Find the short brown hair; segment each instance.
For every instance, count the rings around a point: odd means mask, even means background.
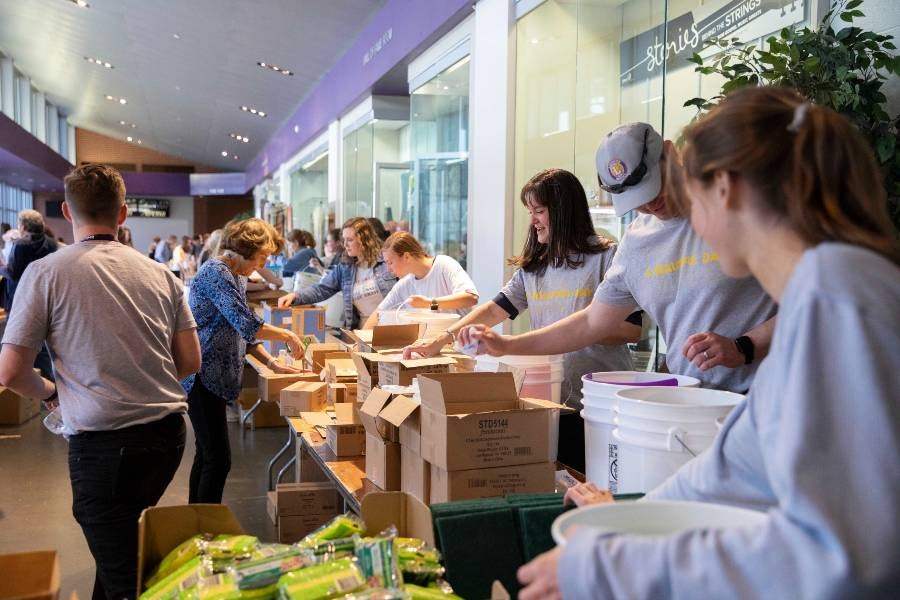
[[[64,179],[66,202],[72,215],[80,221],[92,224],[115,225],[120,211],[125,201],[126,188],[121,175],[116,169],[103,164],[89,163],[73,169]]]
[[[374,265],[378,260],[381,251],[382,241],[377,235],[371,224],[366,218],[356,217],[348,220],[343,224],[342,229],[353,229],[360,242],[363,256],[361,258],[370,265]]]
[[[223,229],[219,251],[230,250],[249,260],[260,252],[271,254],[281,251],[285,241],[272,225],[258,218],[249,218],[242,220],[229,222]]]
[[[428,257],[428,255],[422,245],[410,232],[399,231],[390,235],[384,243],[382,250],[390,250],[399,256],[407,253],[416,258]]]
[[[880,170],[871,147],[849,120],[826,107],[809,103],[793,90],[775,87],[748,87],[730,94],[705,116],[685,130],[684,168],[686,177],[710,186],[717,171],[731,172],[743,178],[759,191],[760,209],[774,219],[784,222],[812,246],[825,242],[838,241],[864,247],[900,264],[900,249],[888,214]]]

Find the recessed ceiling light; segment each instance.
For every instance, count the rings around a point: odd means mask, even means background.
[[[110,95],[105,95],[106,100],[110,101],[117,102],[122,105],[128,104],[127,103],[127,99],[125,98],[121,98]]]
[[[114,97],[110,95],[106,95],[105,98],[110,101],[114,100]]]
[[[173,39],[178,40],[182,39],[178,33],[173,33],[172,35]]]
[[[137,144],[140,144],[138,145],[142,144],[142,140],[140,139],[138,139],[137,142]]]
[[[258,61],[257,64],[259,67],[287,76],[291,76],[295,74],[289,69],[279,67],[262,61]]]
[[[236,133],[228,133],[229,137],[235,140],[240,142],[247,143],[249,142],[249,137]]]
[[[223,157],[227,157],[228,156],[228,152],[226,151],[222,151],[221,154]]]
[[[249,138],[245,136],[246,137],[242,137],[242,141],[243,143],[247,143],[249,142]]]
[[[102,59],[85,56],[84,57],[85,60],[92,64],[95,64],[99,66],[102,66],[108,69],[112,69],[115,67],[111,63]]]
[[[120,125],[125,126],[126,124],[127,123],[123,120],[120,120]]]
[[[237,155],[233,155],[233,159],[236,160],[240,159],[239,158]]]
[[[244,106],[246,105],[241,105],[240,110],[256,115],[260,117],[265,117],[266,113],[262,111],[252,107]]]
[[[298,133],[299,133],[299,125],[294,125],[293,130],[295,134]]]
[[[72,3],[76,5],[81,8],[89,8],[90,6],[86,0],[68,0]]]
[[[133,140],[132,136],[127,136],[126,139],[128,142],[132,142]]]
[[[127,104],[127,99],[123,98],[119,98],[118,100],[119,104],[123,105]]]

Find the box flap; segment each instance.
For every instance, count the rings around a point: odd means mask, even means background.
[[[386,421],[399,428],[403,422],[417,411],[420,407],[420,401],[412,397],[404,395],[398,395],[380,412],[379,416]]]
[[[503,362],[502,357],[498,364],[497,372],[508,372],[513,374],[517,394],[520,394],[523,386],[526,375],[526,369],[512,365]]]
[[[565,412],[573,412],[576,410],[555,402],[543,399],[523,398],[522,397],[521,402],[523,408],[532,409],[550,409],[559,410]]]
[[[339,425],[356,424],[360,424],[358,413],[355,402],[348,402],[336,404],[333,407],[335,418],[331,424]]]
[[[436,365],[449,365],[457,363],[454,358],[446,356],[437,356],[432,358],[399,360],[400,364],[405,368],[418,368]]]
[[[327,386],[324,382],[318,381],[298,381],[282,389],[281,393],[288,391],[299,391],[314,392]]]
[[[351,358],[332,358],[330,357],[325,360],[325,366],[328,374],[334,377],[357,377],[357,370],[356,365]]]
[[[377,326],[372,330],[371,345],[377,347],[389,346],[398,347],[404,347],[417,341],[419,336],[420,324],[407,324],[405,325],[387,325]]]
[[[423,407],[448,414],[469,413],[495,409],[499,410],[517,408],[519,404],[512,373],[504,373],[472,372],[467,373],[432,374],[419,375],[418,379]]]
[[[367,530],[367,535],[375,535],[391,526],[396,526],[401,537],[413,537],[421,539],[430,545],[434,545],[434,540],[431,511],[427,506],[410,494],[402,492],[374,492],[365,495],[361,502],[361,514]]]
[[[142,588],[144,576],[164,558],[167,553],[192,536],[201,533],[228,534],[243,534],[244,530],[231,510],[226,505],[212,504],[195,504],[188,505],[145,508],[139,519],[138,562],[138,588]]]
[[[372,389],[359,411],[359,417],[367,432],[372,435],[380,438],[382,437],[378,429],[376,419],[379,415],[380,411],[391,401],[392,394],[380,388]]]
[[[301,412],[300,415],[303,420],[309,425],[313,427],[324,427],[333,423],[334,422],[330,416],[325,412]]]

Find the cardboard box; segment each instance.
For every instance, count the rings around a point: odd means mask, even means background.
[[[408,494],[400,492],[375,492],[367,494],[362,498],[360,509],[361,516],[366,526],[366,532],[368,536],[374,536],[391,526],[395,526],[400,537],[412,537],[424,540],[429,545],[434,546],[434,538],[431,511],[425,504]]]
[[[31,600],[55,600],[59,597],[60,585],[60,573],[58,557],[56,551],[36,551],[30,552],[7,554],[0,555],[0,590],[0,599]]]
[[[415,342],[420,336],[421,328],[420,324],[408,324],[404,325],[384,325],[376,326],[370,330],[342,330],[350,339],[354,341],[361,352],[379,352],[396,353],[401,351],[407,346]]]
[[[388,385],[409,386],[418,375],[449,373],[451,365],[456,362],[453,358],[442,356],[424,359],[417,359],[403,360],[401,355],[393,355],[378,362],[378,381],[381,386]]]
[[[364,402],[371,390],[378,386],[378,361],[381,360],[381,355],[375,353],[359,352],[353,352],[352,357],[357,370],[357,397],[360,402]]]
[[[299,442],[295,444],[295,481],[304,483],[328,481],[328,477],[317,462],[312,457],[309,450]]]
[[[279,516],[277,524],[278,528],[278,542],[284,544],[291,544],[296,543],[328,521],[340,513],[332,514],[311,514],[301,515]]]
[[[329,354],[338,353],[344,354],[344,346],[340,343],[311,343],[306,347],[304,360],[307,368],[312,371],[319,372],[324,368],[324,360]]]
[[[243,529],[230,509],[226,505],[208,504],[186,505],[145,508],[140,517],[138,524],[138,595],[142,589],[144,580],[166,555],[177,546],[194,535],[203,533],[222,534],[244,534]]]
[[[310,372],[294,374],[277,374],[266,368],[258,374],[258,381],[259,397],[266,402],[275,403],[279,401],[281,391],[292,384],[297,382],[304,381],[311,382],[320,381],[319,377],[314,373]]]
[[[254,428],[265,428],[282,427],[286,426],[285,417],[281,416],[280,411],[280,406],[276,403],[263,403],[254,411],[251,418]]]
[[[325,320],[326,308],[318,306],[300,306],[296,307],[292,307],[290,327],[295,334],[302,339],[308,336],[313,338],[320,343],[325,342]]]
[[[327,402],[327,384],[319,381],[314,382],[300,381],[285,387],[280,393],[279,405],[281,416],[297,417],[303,412],[317,412],[325,409]]]
[[[429,495],[430,503],[434,503],[499,496],[517,493],[529,493],[552,492],[555,488],[555,462],[454,471],[449,471],[430,465],[430,486]]]
[[[401,480],[401,448],[399,443],[386,441],[377,435],[373,435],[367,431],[365,438],[366,477],[377,486],[386,491],[399,491]]]
[[[332,384],[328,384],[328,404],[351,403],[357,402],[358,398],[358,385],[354,383],[336,383]]]
[[[423,375],[418,378],[421,395],[421,455],[432,465],[448,471],[549,462],[556,462],[556,445],[560,405],[549,401],[518,398],[512,373],[458,373],[457,374]]]
[[[352,457],[361,456],[365,450],[365,430],[360,422],[359,417],[355,404],[344,403],[335,405],[326,412],[316,413],[302,413],[301,417],[311,425],[319,429],[324,429],[326,442],[337,457]]]
[[[430,465],[416,452],[411,449],[401,445],[401,483],[400,487],[401,491],[411,494],[427,505],[430,504]]]
[[[307,482],[299,483],[278,484],[273,492],[269,492],[275,505],[274,510],[279,517],[311,514],[330,515],[338,514],[343,509],[343,500],[332,482],[323,482],[313,483]]]
[[[452,358],[456,361],[455,364],[451,365],[450,372],[453,373],[474,372],[476,365],[476,358],[466,354],[451,352],[444,352],[440,355]]]
[[[40,408],[41,402],[37,399],[27,398],[23,397],[7,388],[0,387],[0,425],[18,425],[23,423],[40,413]]]
[[[329,357],[325,359],[321,379],[327,383],[357,383],[357,371],[355,363],[350,357]]]

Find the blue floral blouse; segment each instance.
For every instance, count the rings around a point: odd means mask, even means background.
[[[238,277],[218,258],[213,258],[203,264],[190,286],[189,305],[197,325],[202,354],[202,364],[199,372],[184,379],[181,383],[186,392],[190,392],[198,375],[202,383],[209,391],[227,401],[236,400],[240,394],[241,380],[246,345],[254,343],[257,334],[264,322],[247,304],[245,291]]]

